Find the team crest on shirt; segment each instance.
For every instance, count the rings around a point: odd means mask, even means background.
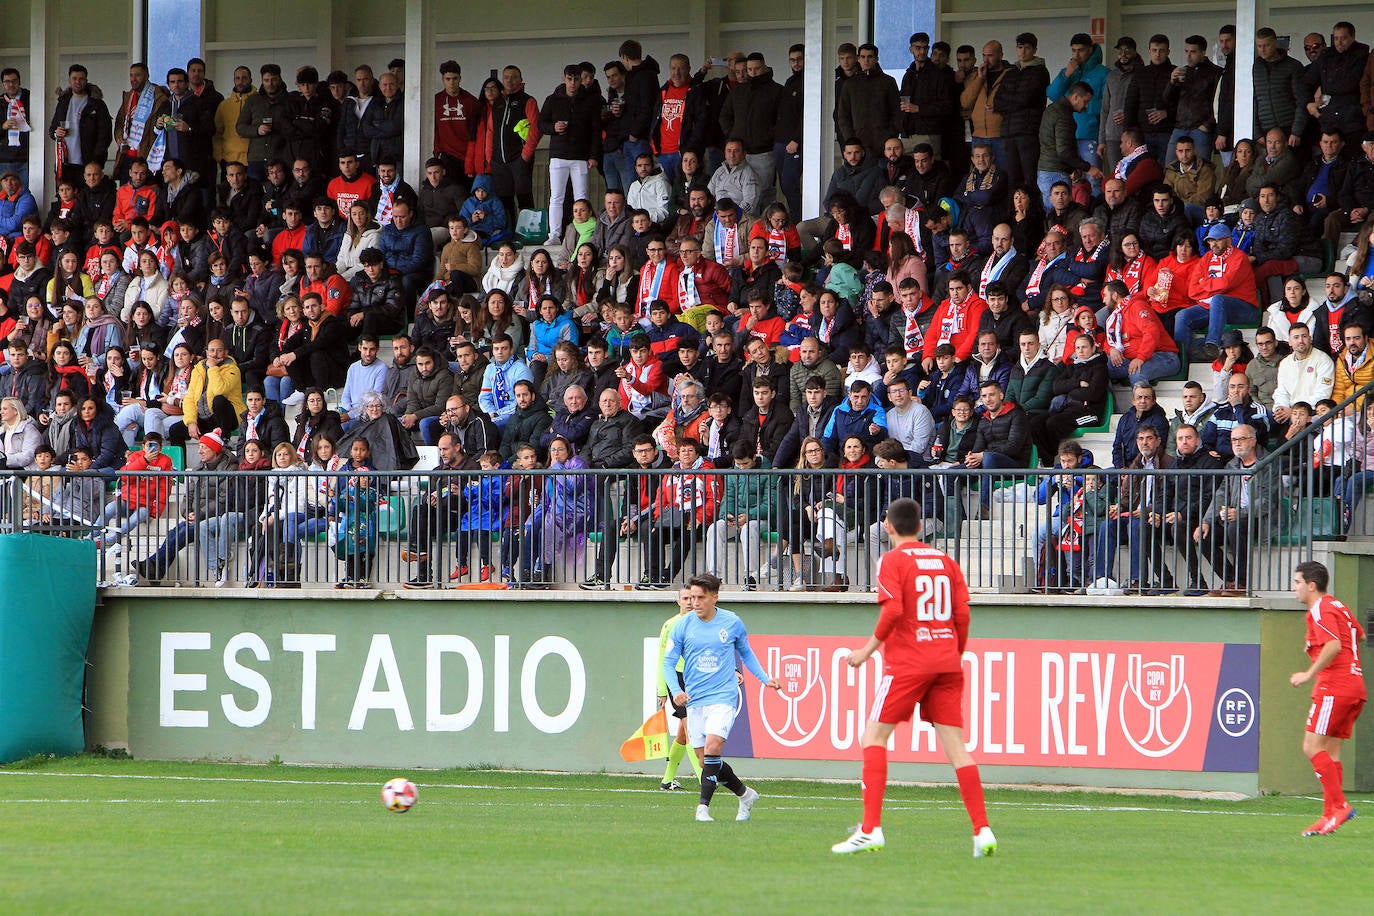
[[[923,626],[916,629],[916,638],[918,643],[923,642],[928,642],[933,641],[933,636],[929,628]]]
[[[341,294],[339,290],[335,288],[330,288],[328,291],[328,295],[331,300],[335,300],[339,299]]]
[[[721,628],[719,632],[719,637],[721,644],[727,644],[730,640],[729,632],[727,628]]]

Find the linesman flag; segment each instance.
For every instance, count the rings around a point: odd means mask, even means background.
[[[654,713],[621,745],[620,754],[625,761],[631,762],[662,758],[666,758],[669,752],[670,740],[665,708],[661,708]]]

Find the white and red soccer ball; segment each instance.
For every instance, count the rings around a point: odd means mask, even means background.
[[[405,813],[413,807],[417,800],[417,787],[410,781],[401,777],[390,779],[382,788],[381,793],[382,803],[387,810],[396,813]]]

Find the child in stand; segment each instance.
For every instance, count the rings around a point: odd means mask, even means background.
[[[1213,376],[1212,398],[1215,403],[1222,404],[1228,400],[1228,385],[1232,374],[1245,373],[1247,365],[1253,358],[1253,354],[1239,331],[1231,330],[1223,333],[1220,343],[1220,353],[1211,365]]]
[[[465,201],[459,213],[484,246],[490,248],[512,237],[508,215],[501,200],[492,193],[493,180],[490,174],[480,174],[474,177],[471,196]]]
[[[350,445],[350,459],[341,470],[346,476],[341,484],[338,494],[331,502],[329,513],[336,557],[345,563],[343,580],[336,585],[335,589],[352,589],[366,587],[371,574],[377,543],[378,502],[380,498],[376,480],[358,473],[373,471],[369,443],[360,437]]]
[[[1061,511],[1061,523],[1057,536],[1050,545],[1057,553],[1054,564],[1053,581],[1059,588],[1077,590],[1083,589],[1092,568],[1096,532],[1106,516],[1107,504],[1107,492],[1101,475],[1085,474],[1080,485],[1069,498],[1065,509]]]
[[[824,280],[818,275],[818,279],[824,287],[837,293],[849,303],[857,302],[863,290],[863,282],[857,270],[844,260],[846,252],[842,244],[836,239],[827,239],[822,248],[825,267],[823,268]]]
[[[1312,462],[1315,472],[1314,495],[1324,497],[1332,495],[1336,478],[1341,475],[1354,451],[1355,426],[1353,417],[1346,415],[1332,417],[1332,413],[1337,405],[1335,401],[1329,398],[1320,400],[1315,406],[1315,415],[1312,422],[1322,425],[1321,435],[1313,444]]]
[[[1232,246],[1248,255],[1253,245],[1255,234],[1254,224],[1259,208],[1257,202],[1253,199],[1248,198],[1243,201],[1237,222],[1232,231]]]
[[[789,361],[794,363],[800,360],[799,347],[803,340],[818,335],[821,318],[819,311],[819,297],[824,288],[814,283],[800,284],[797,309],[788,320],[777,343],[787,348]]]
[[[804,265],[797,261],[787,261],[782,268],[782,277],[775,285],[773,294],[775,310],[784,321],[789,321],[800,311],[800,294],[805,273]]]
[[[1199,250],[1206,250],[1206,235],[1213,225],[1225,224],[1223,205],[1219,197],[1213,196],[1206,201],[1204,205],[1205,218],[1196,231],[1196,235]]]
[[[505,507],[504,478],[494,473],[502,462],[498,451],[488,449],[477,458],[480,468],[488,473],[470,481],[464,486],[466,509],[461,519],[458,537],[458,552],[459,570],[468,565],[472,541],[475,537],[479,555],[480,565],[479,582],[491,582],[494,572],[491,549],[492,533],[500,527]]]
[[[1059,356],[1058,362],[1065,365],[1073,363],[1075,354],[1074,350],[1076,341],[1080,334],[1087,334],[1093,337],[1099,350],[1105,350],[1107,342],[1105,330],[1098,325],[1095,312],[1091,307],[1085,304],[1081,304],[1075,309],[1072,322],[1078,331],[1071,330],[1066,336],[1064,351]]]
[[[920,399],[930,411],[935,421],[939,424],[949,417],[953,403],[963,378],[962,374],[956,371],[956,352],[952,344],[940,344],[935,351],[935,370],[919,384],[917,393]]]
[[[629,343],[632,338],[643,333],[643,329],[635,319],[635,307],[629,303],[618,303],[613,306],[612,315],[612,327],[608,329],[605,335],[610,358],[621,363],[629,359]]]
[[[1282,431],[1280,445],[1301,434],[1311,424],[1314,413],[1313,406],[1304,401],[1296,401],[1289,407],[1289,421]],[[1285,487],[1289,484],[1292,477],[1298,473],[1304,460],[1301,448],[1295,448],[1284,454],[1283,475]]]
[[[873,250],[868,252],[863,256],[862,289],[857,304],[853,306],[857,314],[866,310],[874,288],[877,283],[886,281],[886,274],[888,263],[887,255],[883,251]]]
[[[626,251],[629,266],[632,271],[638,271],[648,261],[647,248],[653,228],[651,217],[647,211],[638,209],[631,212],[630,218],[631,228],[631,233],[622,243]]]

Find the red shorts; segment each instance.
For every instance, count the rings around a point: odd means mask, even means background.
[[[1351,738],[1352,729],[1361,712],[1365,699],[1320,693],[1315,695],[1306,720],[1306,731],[1318,735],[1344,739]]]
[[[962,727],[962,701],[964,690],[964,675],[961,671],[907,676],[885,676],[879,684],[870,713],[870,721],[896,725],[911,719],[916,706],[920,704],[920,717],[929,723]]]

